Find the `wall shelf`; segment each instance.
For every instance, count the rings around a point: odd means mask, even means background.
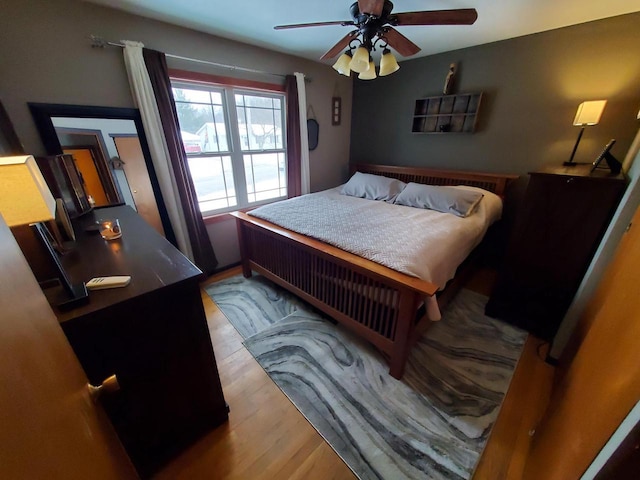
[[[412,133],[439,133],[474,133],[482,94],[481,92],[450,95],[442,95],[416,99],[412,127]]]

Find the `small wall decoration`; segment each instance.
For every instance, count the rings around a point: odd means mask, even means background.
[[[450,94],[453,90],[453,86],[455,78],[456,63],[451,63],[449,67],[449,71],[446,77],[443,89],[443,94],[446,95]]]
[[[340,125],[341,121],[341,97],[332,97],[332,125]]]
[[[482,92],[460,94],[440,95],[417,99],[415,105],[411,132],[424,134],[465,133],[471,133],[475,131],[479,108],[482,96]]]
[[[315,117],[315,113],[312,106],[309,104],[307,111],[307,117],[308,115],[307,124],[308,141],[309,151],[314,150],[318,147],[319,133],[319,126],[318,122]]]

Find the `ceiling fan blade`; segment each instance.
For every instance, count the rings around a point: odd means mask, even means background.
[[[384,39],[386,39],[387,43],[398,52],[401,56],[410,56],[418,53],[421,49],[406,37],[391,27],[385,27]]]
[[[360,13],[367,13],[379,17],[382,15],[383,8],[384,4],[384,0],[358,0],[358,4]]]
[[[296,28],[313,27],[317,26],[338,25],[346,26],[349,25],[354,25],[354,21],[329,21],[327,22],[320,22],[299,24],[279,25],[274,27],[275,30],[290,29]]]
[[[399,13],[392,16],[395,21],[391,23],[398,26],[415,25],[470,25],[474,23],[478,17],[477,10],[472,9],[463,9],[445,10],[429,11],[409,12]]]
[[[319,59],[322,60],[329,59],[336,56],[344,50],[349,44],[353,37],[357,35],[358,31],[359,30],[355,30],[350,32],[338,42]]]

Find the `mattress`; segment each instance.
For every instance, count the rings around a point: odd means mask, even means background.
[[[316,239],[408,275],[417,277],[434,284],[441,289],[453,278],[458,267],[475,247],[480,243],[490,225],[499,219],[502,213],[502,199],[493,193],[473,187],[458,187],[473,190],[480,190],[484,195],[475,212],[467,217],[463,218],[451,214],[354,197],[340,194],[341,186],[333,189],[305,195],[259,207],[247,213],[287,229]]]

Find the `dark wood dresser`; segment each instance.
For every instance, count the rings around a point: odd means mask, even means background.
[[[550,168],[530,173],[530,179],[518,219],[514,228],[496,284],[486,308],[487,315],[507,321],[524,329],[545,340],[552,340],[574,296],[625,189],[626,181],[623,174],[615,175],[600,169],[590,173],[591,165],[578,165],[573,167]]]
[[[89,303],[66,312],[56,312],[64,332],[92,384],[99,385],[108,377],[115,374],[120,385],[120,391],[103,395],[101,400],[126,450],[142,477],[149,476],[171,457],[208,430],[227,421],[228,409],[223,396],[199,288],[200,270],[150,226],[127,205],[95,210],[75,220],[74,226],[77,240],[71,251],[62,257],[63,266],[74,282],[86,281],[97,276],[129,275],[133,278],[128,286],[114,289],[91,291]],[[99,220],[118,217],[123,234],[121,239],[110,241],[103,240],[95,230],[85,230]]]

